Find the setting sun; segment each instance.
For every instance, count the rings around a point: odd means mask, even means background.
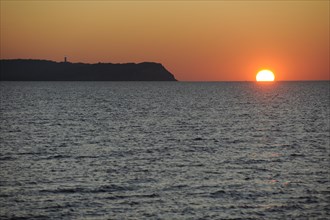
[[[262,70],[258,72],[256,76],[256,81],[274,81],[275,77],[275,76],[272,71],[268,70]]]

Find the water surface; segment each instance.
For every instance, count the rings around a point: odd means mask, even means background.
[[[107,219],[284,219],[330,219],[329,140],[329,82],[223,83],[141,82],[0,82],[0,218]]]

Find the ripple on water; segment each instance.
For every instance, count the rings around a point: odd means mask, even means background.
[[[329,84],[325,82],[285,83],[280,82],[264,85],[252,83],[194,83],[126,82],[0,82],[0,219],[191,219],[330,219],[329,158]]]

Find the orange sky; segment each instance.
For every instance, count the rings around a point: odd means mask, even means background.
[[[61,61],[65,55],[72,62],[109,62],[118,63],[152,61],[161,63],[180,80],[187,81],[254,81],[256,73],[259,69],[268,68],[274,71],[277,80],[330,80],[329,67],[329,1],[138,1],[8,1],[0,0],[1,6],[0,59],[25,58],[47,59]]]

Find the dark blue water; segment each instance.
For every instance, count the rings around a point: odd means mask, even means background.
[[[0,111],[0,218],[43,219],[47,218],[58,219],[325,219],[330,218],[330,171],[329,82],[223,83],[141,82],[0,82]]]

